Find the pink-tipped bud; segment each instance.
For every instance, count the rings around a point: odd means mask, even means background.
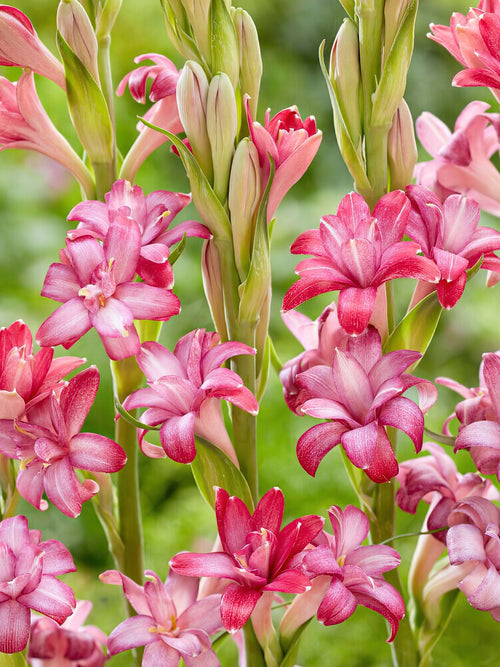
[[[404,99],[402,99],[394,116],[392,125],[388,135],[388,162],[390,174],[390,190],[405,189],[407,185],[411,183],[418,156],[414,130],[413,121],[410,110]]]
[[[97,83],[99,83],[99,79],[97,57],[98,50],[97,39],[93,28],[89,18],[85,10],[78,0],[61,0],[57,13],[57,28],[68,45]]]
[[[262,61],[257,30],[253,21],[249,14],[241,8],[236,8],[233,15],[233,20],[239,44],[240,60],[240,88],[243,95],[248,95],[249,99],[249,105],[252,116],[256,117],[260,85],[262,74]]]
[[[214,173],[214,190],[220,201],[224,202],[227,196],[231,163],[233,157],[238,126],[238,114],[234,90],[228,77],[224,72],[215,76],[210,83],[207,96],[207,104],[206,127],[210,143]]]

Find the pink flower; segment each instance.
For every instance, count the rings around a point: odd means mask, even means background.
[[[29,530],[26,516],[17,516],[0,521],[0,551],[2,555],[0,571],[0,653],[15,653],[24,650],[28,642],[30,631],[30,609],[41,613],[61,624],[72,612],[75,602],[73,593],[68,585],[58,580],[55,576],[76,570],[70,552],[57,540],[41,541],[40,531]]]
[[[451,195],[442,204],[436,194],[422,186],[408,185],[406,191],[412,205],[412,209],[407,226],[407,234],[419,243],[425,256],[433,260],[440,274],[437,286],[437,292],[440,303],[447,310],[454,307],[463,293],[467,279],[466,271],[475,265],[483,255],[482,269],[498,269],[500,260],[492,251],[500,249],[500,233],[488,227],[479,227],[480,210],[478,205],[474,200],[458,195]],[[434,285],[421,285],[418,297],[422,298],[434,289]]]
[[[48,618],[33,617],[32,621],[28,655],[31,667],[49,667],[53,665],[60,667],[103,667],[108,658],[104,654],[102,646],[106,645],[107,637],[101,630],[94,626],[81,626],[92,609],[91,601],[83,600],[78,600],[73,614],[67,618],[61,626]]]
[[[322,217],[319,230],[309,230],[301,234],[292,246],[291,252],[295,254],[312,254],[313,258],[301,261],[295,269],[301,278],[288,290],[282,306],[288,310],[319,294],[340,290],[338,301],[338,316],[341,326],[350,334],[359,334],[367,328],[374,309],[378,287],[389,280],[405,277],[419,278],[431,282],[437,280],[439,274],[433,262],[417,255],[419,248],[417,243],[402,240],[410,210],[410,202],[402,191],[394,191],[381,198],[372,214],[365,200],[358,193],[351,193],[342,199],[336,214]]]
[[[192,220],[182,222],[173,229],[168,229],[175,216],[191,201],[191,195],[166,191],[155,191],[145,196],[140,187],[131,185],[128,181],[122,179],[115,182],[110,192],[105,195],[105,202],[93,200],[86,200],[76,205],[68,214],[68,221],[72,222],[79,221],[78,228],[67,233],[71,241],[81,236],[91,236],[102,241],[106,238],[116,211],[136,221],[141,233],[141,249],[137,272],[148,284],[171,289],[174,281],[172,268],[168,261],[170,247],[181,240],[184,235],[192,237],[210,238],[210,233],[204,225]]]
[[[365,333],[348,341],[346,350],[335,348],[332,365],[317,365],[297,375],[297,384],[305,400],[300,407],[303,414],[330,421],[313,426],[300,437],[297,446],[297,454],[300,464],[313,477],[321,461],[333,447],[340,443],[353,464],[364,471],[375,482],[386,482],[398,473],[398,464],[386,431],[387,426],[401,430],[411,438],[417,451],[421,449],[424,423],[423,412],[435,402],[436,392],[432,383],[403,372],[420,358],[420,353],[409,350],[397,350],[382,356],[381,337],[373,327],[369,327]],[[403,393],[414,385],[419,392],[421,401],[420,408],[408,398],[403,397]]]
[[[109,570],[100,575],[100,579],[105,583],[123,586],[126,599],[138,614],[124,621],[113,630],[108,639],[108,647],[110,656],[140,646],[145,646],[142,663],[143,667],[176,666],[182,658],[189,667],[219,667],[220,663],[211,646],[210,636],[222,628],[219,606],[220,602],[220,595],[216,594],[197,600],[199,579],[192,577],[182,577],[171,570],[164,584],[155,572],[148,570],[145,573],[147,580],[143,588],[117,570]]]
[[[452,15],[449,26],[431,24],[431,33],[429,37],[443,46],[452,54],[465,69],[457,74],[452,81],[454,86],[489,86],[496,98],[500,100],[500,59],[498,49],[498,41],[500,33],[500,7],[495,0],[482,0],[477,8],[471,8],[466,16],[457,12]]]
[[[42,348],[35,356],[33,353],[31,332],[24,322],[19,320],[6,328],[0,328],[0,419],[9,419],[22,418],[29,407],[52,392],[59,394],[64,385],[62,379],[65,375],[84,363],[84,359],[73,357],[65,357],[53,359],[53,348]]]
[[[65,90],[65,80],[64,67],[50,52],[39,39],[31,22],[27,16],[15,7],[0,4],[0,66],[17,66],[30,69],[52,80]]]
[[[455,442],[455,451],[462,449],[468,449],[478,470],[484,474],[496,474],[500,480],[500,355],[492,353],[483,355],[482,372],[491,407],[487,412],[482,411],[476,412],[473,418],[469,412],[467,422],[461,426]],[[462,414],[457,410],[457,416]]]
[[[53,394],[36,403],[27,410],[26,421],[0,419],[0,452],[8,457],[22,462],[16,481],[18,492],[35,507],[42,510],[47,508],[47,502],[41,499],[43,492],[66,516],[75,517],[80,514],[82,503],[90,499],[100,488],[91,478],[80,482],[75,473],[75,468],[96,472],[115,472],[121,469],[126,461],[125,453],[119,445],[105,436],[89,433],[79,433],[95,398],[99,383],[99,372],[94,366],[72,378],[61,392],[59,399]]]
[[[457,118],[453,134],[435,115],[425,111],[416,121],[416,132],[424,147],[434,159],[417,164],[415,173],[418,184],[434,191],[443,202],[451,194],[458,193],[474,199],[481,208],[495,215],[500,215],[500,174],[491,161],[491,157],[498,152],[500,146],[498,134],[500,114],[486,113],[489,105],[483,102],[476,101],[468,104]]]
[[[291,522],[281,529],[284,507],[284,498],[280,489],[274,487],[263,496],[252,515],[241,500],[234,496],[230,497],[225,490],[217,488],[215,509],[220,537],[223,551],[208,553],[179,553],[171,560],[171,567],[175,572],[189,576],[205,576],[232,580],[222,596],[221,605],[222,622],[226,630],[233,632],[243,627],[252,613],[258,601],[266,591],[276,591],[292,593],[303,593],[310,587],[310,580],[301,569],[305,549],[322,528],[323,520],[315,515],[304,516]]]
[[[49,346],[61,344],[67,348],[71,346],[92,327],[96,329],[111,359],[122,359],[136,354],[140,348],[139,338],[133,322],[137,319],[165,321],[180,311],[179,300],[171,291],[142,282],[134,282],[141,251],[141,231],[138,224],[122,211],[114,211],[103,245],[89,235],[66,241],[66,248],[61,251],[61,263],[51,264],[45,279],[42,294],[63,304],[42,324],[37,333],[37,340],[40,345]]]
[[[387,641],[391,642],[397,633],[399,622],[404,616],[404,602],[398,591],[384,580],[383,573],[399,566],[401,559],[397,551],[386,545],[361,546],[369,531],[369,521],[365,514],[355,506],[349,505],[343,510],[337,506],[332,506],[328,512],[334,535],[323,532],[315,539],[316,546],[305,554],[304,565],[308,575],[312,577],[329,577],[330,582],[325,595],[321,590],[318,602],[317,617],[320,622],[329,625],[341,623],[351,616],[359,604],[382,614],[391,627],[391,633]]]
[[[273,162],[276,169],[271,187],[267,209],[267,221],[271,220],[280,202],[291,187],[300,179],[307,169],[315,156],[322,139],[322,132],[317,129],[315,119],[311,116],[302,121],[296,105],[278,112],[271,120],[269,108],[266,112],[264,126],[252,120],[247,98],[246,103],[246,113],[252,141],[257,148],[261,172],[261,191],[264,192],[270,175],[270,158]]]
[[[124,406],[127,410],[142,407],[148,408],[141,417],[141,422],[154,426],[161,424],[160,438],[163,449],[144,441],[145,431],[139,431],[139,444],[145,454],[154,458],[168,456],[179,463],[190,463],[196,456],[195,433],[222,449],[237,465],[237,459],[225,427],[220,405],[221,399],[227,400],[242,409],[254,414],[258,412],[258,404],[252,393],[245,387],[237,374],[221,365],[231,357],[242,354],[255,354],[255,350],[239,342],[228,342],[219,344],[219,334],[198,329],[187,334],[178,341],[173,354],[157,342],[145,342],[136,356],[138,365],[146,376],[149,387],[137,390],[124,400]]]
[[[484,498],[472,497],[463,500],[457,504],[449,516],[450,527],[447,536],[448,555],[452,566],[456,567],[460,577],[458,586],[473,607],[479,610],[489,611],[496,621],[500,621],[500,510],[490,501]]]

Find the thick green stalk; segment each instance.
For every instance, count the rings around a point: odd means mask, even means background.
[[[263,652],[255,634],[251,621],[249,619],[243,629],[246,658],[246,663],[248,667],[267,667]]]

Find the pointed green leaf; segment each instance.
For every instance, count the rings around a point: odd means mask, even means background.
[[[394,330],[386,342],[384,348],[384,354],[391,351],[404,349],[418,351],[424,355],[434,335],[443,309],[438,299],[437,292],[434,291],[423,299],[412,308],[401,321]]]
[[[152,426],[141,422],[133,417],[134,416],[124,408],[115,396],[115,407],[118,412],[127,422],[136,427],[142,429],[159,431],[161,427],[159,426]]]
[[[193,476],[201,494],[213,508],[215,501],[214,487],[218,486],[226,490],[230,495],[239,497],[252,513],[253,509],[253,499],[247,481],[241,472],[234,464],[221,450],[210,443],[200,438],[196,438],[196,456],[191,465]]]
[[[313,619],[311,618],[298,628],[289,642],[287,642],[286,646],[281,646],[284,652],[284,656],[278,667],[294,667],[296,664],[300,641],[303,633]]]

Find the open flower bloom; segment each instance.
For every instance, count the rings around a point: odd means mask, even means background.
[[[83,600],[77,600],[73,614],[66,619],[63,624],[59,625],[49,618],[33,616],[32,621],[28,655],[31,667],[50,667],[56,665],[60,667],[103,667],[107,660],[102,647],[106,645],[107,637],[100,629],[94,626],[81,626],[92,609],[91,601]]]
[[[30,69],[52,80],[65,90],[65,75],[63,66],[40,41],[30,20],[24,13],[14,7],[6,5],[0,5],[0,66],[17,66]]]
[[[349,504],[344,510],[337,506],[332,506],[328,512],[334,535],[322,531],[314,541],[315,547],[307,552],[304,558],[304,565],[306,572],[311,578],[320,577],[328,577],[329,584],[325,593],[322,589],[317,596],[317,619],[326,625],[339,624],[351,616],[359,604],[382,614],[392,628],[388,641],[393,641],[405,611],[403,599],[397,590],[383,579],[383,573],[399,566],[401,559],[397,551],[386,545],[361,546],[369,531],[369,520],[361,510]],[[301,606],[300,598],[297,598],[295,604]]]
[[[61,392],[59,399],[53,394],[36,403],[27,412],[25,421],[0,419],[0,452],[8,457],[22,461],[16,483],[18,492],[37,509],[47,509],[47,502],[41,499],[43,492],[66,516],[75,517],[80,514],[82,503],[90,499],[99,489],[97,483],[90,479],[80,482],[75,473],[75,468],[95,472],[115,472],[121,469],[126,461],[125,453],[119,445],[105,436],[91,433],[79,433],[95,398],[99,383],[99,372],[94,366],[74,376]]]
[[[329,421],[313,426],[300,437],[297,446],[297,454],[300,464],[313,477],[322,459],[336,445],[341,444],[352,464],[363,470],[375,482],[386,482],[398,473],[398,464],[386,431],[388,425],[409,435],[418,453],[422,445],[424,422],[423,414],[435,401],[437,393],[431,382],[410,375],[404,371],[420,358],[420,353],[409,350],[397,350],[383,356],[380,335],[372,326],[363,334],[348,341],[346,350],[335,348],[332,365],[317,365],[299,374],[296,379],[299,389],[304,389],[301,413]],[[413,385],[418,389],[420,401],[420,407],[402,394]]]
[[[367,328],[374,310],[378,287],[388,281],[397,278],[417,278],[432,282],[437,281],[439,274],[436,266],[429,259],[416,255],[420,248],[417,243],[402,240],[410,211],[410,202],[402,191],[395,191],[384,195],[376,205],[372,215],[368,205],[360,195],[354,192],[345,196],[339,205],[336,215],[327,215],[322,218],[319,230],[309,230],[301,234],[290,248],[293,254],[312,254],[313,258],[301,261],[295,269],[301,278],[289,289],[284,298],[283,307],[288,310],[319,294],[340,290],[338,301],[338,316],[341,326],[350,334],[359,334]]]
[[[25,323],[19,320],[6,328],[0,328],[0,419],[11,419],[22,418],[29,406],[53,392],[59,394],[64,386],[62,379],[65,375],[83,364],[85,360],[77,357],[64,357],[53,359],[53,348],[43,348],[35,355],[33,354],[32,337],[30,330]]]
[[[92,177],[89,171],[65,138],[60,134],[51,121],[41,103],[35,88],[33,71],[25,70],[16,84],[0,76],[0,150],[11,149],[22,149],[35,151],[43,154],[57,161],[72,173],[86,191],[92,191],[93,185]]]
[[[30,632],[30,609],[41,613],[61,624],[72,612],[75,605],[75,599],[72,591],[68,585],[58,580],[57,576],[76,570],[70,553],[58,540],[41,541],[40,531],[28,529],[27,519],[23,516],[16,516],[0,521],[0,550],[2,554],[2,564],[0,572],[0,653],[14,653],[22,651],[26,647]]]
[[[135,355],[140,350],[140,342],[133,320],[140,319],[165,321],[180,311],[179,299],[169,290],[142,282],[134,282],[141,251],[141,231],[137,223],[122,211],[113,211],[111,223],[103,243],[90,236],[84,236],[66,240],[66,248],[60,252],[61,263],[55,263],[50,266],[43,285],[42,295],[63,303],[42,325],[37,332],[37,342],[42,346],[62,345],[67,348],[71,346],[92,327],[96,329],[110,358],[116,360]]]
[[[437,289],[437,295],[442,306],[447,309],[453,308],[463,294],[467,280],[467,270],[471,268],[483,257],[481,268],[496,270],[500,269],[500,259],[492,252],[500,248],[500,233],[493,229],[479,226],[480,208],[474,200],[460,195],[450,195],[442,204],[436,194],[422,186],[409,185],[406,190],[412,204],[412,208],[407,227],[407,234],[419,243],[425,256],[432,259],[440,273]],[[433,291],[436,286],[420,284],[417,290],[418,300]]]
[[[304,593],[312,584],[302,569],[304,550],[316,536],[323,526],[323,519],[314,515],[305,516],[291,522],[281,529],[284,507],[284,498],[280,489],[274,487],[262,497],[252,515],[240,498],[229,495],[224,489],[216,488],[215,512],[223,551],[208,553],[179,553],[171,560],[171,566],[174,571],[187,576],[206,576],[233,580],[222,595],[221,606],[222,623],[227,631],[233,632],[241,628],[246,623],[259,600],[266,591],[275,591],[291,593]]]
[[[500,215],[500,174],[490,159],[500,148],[498,132],[500,114],[487,113],[488,104],[477,100],[468,104],[457,118],[453,134],[440,119],[428,112],[423,112],[416,122],[416,132],[423,146],[434,159],[416,164],[415,173],[418,185],[427,187],[435,192],[443,202],[451,194],[458,193],[474,199],[482,209],[494,215]]]
[[[466,16],[457,12],[453,13],[449,26],[431,24],[431,33],[429,37],[443,46],[451,53],[465,69],[457,74],[453,80],[453,85],[461,87],[476,86],[483,86],[491,88],[496,98],[500,101],[500,58],[498,50],[498,41],[500,33],[500,8],[495,0],[481,0],[477,8],[471,8]]]
[[[484,474],[496,474],[500,480],[500,355],[493,353],[483,354],[482,373],[491,407],[487,412],[481,411],[475,413],[473,422],[469,411],[468,416],[468,422],[461,426],[455,442],[455,451],[462,449],[468,449],[478,470]],[[462,414],[456,410],[457,416]]]
[[[137,63],[152,59],[155,65],[142,65],[125,76],[120,83],[117,89],[117,95],[123,95],[128,84],[130,92],[135,100],[141,103],[146,103],[146,88],[148,79],[152,79],[152,83],[149,98],[154,103],[144,115],[145,120],[158,127],[176,134],[184,131],[179,116],[176,98],[176,87],[180,74],[173,62],[164,56],[159,54],[149,53],[134,58]],[[139,133],[138,137],[125,158],[121,170],[121,175],[132,182],[140,166],[153,151],[168,140],[166,135],[150,128],[139,122],[137,126]]]
[[[123,405],[127,410],[142,407],[148,408],[141,417],[141,422],[154,426],[161,424],[160,439],[163,448],[148,443],[144,440],[145,430],[139,430],[139,445],[146,455],[155,458],[167,456],[180,463],[191,463],[196,455],[194,436],[198,435],[220,448],[237,465],[237,458],[225,427],[220,404],[222,398],[253,414],[257,414],[258,404],[254,396],[244,385],[240,377],[229,369],[220,367],[231,357],[242,354],[255,354],[255,350],[241,343],[233,341],[220,344],[218,333],[198,329],[187,334],[179,340],[173,353],[158,343],[151,341],[144,343],[137,355],[137,362],[147,379],[148,387],[136,391],[126,398]]]
[[[210,635],[222,629],[220,610],[220,594],[214,594],[197,600],[199,582],[197,578],[180,576],[171,570],[164,584],[155,572],[147,570],[145,573],[147,580],[143,587],[117,570],[108,570],[100,575],[100,580],[106,583],[122,586],[126,599],[138,614],[124,621],[113,630],[108,639],[108,649],[111,656],[136,647],[145,646],[142,663],[143,667],[177,666],[182,657],[187,667],[219,667],[220,663],[211,646]]]
[[[86,200],[76,205],[68,214],[68,221],[72,222],[79,221],[77,229],[68,232],[68,238],[73,239],[87,235],[104,241],[110,228],[115,211],[120,212],[137,223],[141,233],[141,248],[137,272],[148,284],[172,289],[174,280],[172,268],[168,261],[170,247],[181,240],[184,236],[193,237],[210,238],[210,233],[205,226],[193,220],[182,222],[174,228],[168,229],[176,215],[192,200],[189,194],[166,191],[155,191],[145,196],[141,188],[122,179],[115,182],[110,192],[105,195],[105,202],[94,200]]]
[[[451,565],[456,567],[460,577],[458,586],[473,607],[479,610],[489,611],[496,621],[500,621],[500,510],[488,499],[477,497],[471,497],[463,500],[457,504],[449,516],[450,527],[447,536],[448,553]]]
[[[267,221],[271,220],[280,202],[291,187],[302,177],[316,154],[322,139],[322,132],[317,129],[314,117],[310,116],[303,121],[300,116],[297,107],[293,106],[278,112],[274,117],[270,119],[270,109],[266,110],[264,126],[252,120],[248,99],[246,105],[247,118],[252,141],[257,148],[261,172],[261,191],[264,192],[267,185],[270,173],[270,159],[274,162],[275,172],[270,191],[267,209]]]

